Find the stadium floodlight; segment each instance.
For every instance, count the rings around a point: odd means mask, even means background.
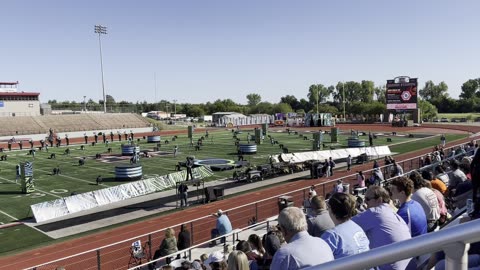
[[[101,37],[102,34],[107,34],[107,27],[100,25],[95,25],[94,28],[95,33],[99,34],[98,35],[99,41],[100,54],[101,70],[102,85],[104,109],[104,113],[106,113],[107,112],[106,107],[106,98],[104,82],[103,60],[102,52]]]

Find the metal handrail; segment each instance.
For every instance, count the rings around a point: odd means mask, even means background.
[[[443,250],[446,254],[446,269],[451,270],[466,270],[468,267],[467,260],[469,245],[470,243],[480,241],[480,220],[476,220],[420,236],[407,240],[380,247],[358,254],[339,259],[319,265],[307,268],[310,270],[344,270],[365,269],[405,259],[416,257],[420,255],[427,254]]]
[[[212,241],[220,240],[221,239],[225,237],[233,236],[233,242],[234,244],[237,238],[238,240],[238,233],[247,230],[257,227],[261,225],[266,224],[268,230],[268,224],[274,220],[276,220],[276,218],[274,219],[268,219],[258,223],[253,224],[249,226],[242,228],[233,230],[229,233],[209,240],[190,247],[186,249],[182,250],[176,252],[162,257],[131,268],[128,268],[128,270],[133,270],[140,269],[151,264],[159,261],[164,260],[169,257],[174,257],[179,254],[181,254],[187,252],[189,253],[189,260],[191,260],[191,250],[198,248],[200,248],[208,244]]]

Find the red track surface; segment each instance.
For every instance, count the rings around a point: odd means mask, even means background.
[[[226,210],[270,197],[276,197],[290,191],[307,187],[313,184],[324,182],[326,179],[305,179],[257,191],[227,199],[169,214],[164,216],[152,218],[148,220],[102,232],[37,249],[6,257],[0,258],[0,270],[7,269],[22,269],[100,247],[161,229],[184,223],[209,215],[219,209]],[[102,262],[110,261],[110,263],[102,264],[102,269],[126,269],[129,256],[129,243],[125,243],[120,249],[103,249],[101,254]],[[90,266],[96,266],[96,253],[92,253],[77,257],[63,261],[57,265],[51,265],[43,269],[54,269],[58,265],[66,266],[66,269],[86,269]],[[380,131],[387,132],[391,131],[404,132],[422,132],[422,127],[395,128],[385,125],[338,125],[343,130]],[[195,221],[191,224],[195,227],[194,240],[197,243],[208,240],[210,236],[210,229],[214,227],[215,218],[206,220]],[[233,211],[229,215],[234,227],[245,227],[249,218],[255,215],[255,207],[251,206],[243,210]],[[262,203],[261,211],[257,214],[260,220],[278,213],[275,198]],[[429,125],[429,127],[438,128],[438,133],[449,132],[441,129],[461,130],[475,133],[480,132],[480,126],[440,125]],[[430,149],[397,156],[396,160],[404,160],[428,152]],[[164,234],[158,233],[152,237],[152,249],[156,250]],[[304,195],[300,192],[293,195],[295,204],[299,205]],[[348,175],[343,169],[335,170],[335,178]],[[354,170],[365,170],[371,168],[371,164],[365,164],[354,168]],[[161,132],[162,135],[173,134],[178,134],[178,130],[170,132]],[[83,142],[83,138],[72,138],[71,141]],[[142,242],[146,241],[145,237]]]

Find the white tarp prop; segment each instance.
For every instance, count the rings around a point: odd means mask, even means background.
[[[196,178],[202,179],[213,175],[213,172],[209,166],[202,166],[193,169],[193,173],[192,173],[195,177],[195,175],[199,176]]]
[[[175,187],[176,183],[186,179],[186,171],[178,171],[165,176],[159,176],[152,178],[124,184],[117,186],[71,196],[60,199],[35,204],[30,206],[37,222],[41,222],[73,213],[112,203],[130,198],[136,197]],[[202,179],[213,175],[212,170],[207,165],[191,169],[193,176],[198,179]]]
[[[94,196],[93,192],[86,192],[88,193],[84,193],[71,196],[67,197],[64,198],[66,205],[68,209],[69,213],[73,213],[84,210],[90,209],[95,207],[98,206],[98,203]]]
[[[119,190],[118,185],[114,187],[108,188],[95,191],[93,191],[95,197],[99,205],[104,205],[119,201],[126,199],[123,195],[125,195]]]
[[[310,160],[318,160],[323,161],[332,157],[333,160],[347,158],[349,154],[353,157],[361,156],[360,155],[365,153],[369,156],[382,156],[391,155],[391,152],[388,146],[377,146],[375,147],[371,147],[351,148],[330,150],[316,151],[312,151],[300,153],[296,153],[282,154],[280,156],[283,161],[288,162],[288,161],[296,163],[302,162]]]
[[[63,198],[50,201],[35,204],[30,206],[33,213],[37,222],[41,222],[66,215],[69,213],[64,200]]]
[[[172,182],[168,176],[161,176],[153,178],[152,178],[145,180],[144,181],[146,185],[150,189],[155,189],[155,191],[159,191],[167,189],[171,187],[172,187]]]
[[[145,195],[146,194],[148,194],[156,192],[158,190],[154,187],[156,186],[151,185],[151,182],[150,184],[149,179],[144,179],[146,180],[141,180],[141,181],[145,187],[146,191]]]
[[[147,189],[143,181],[134,181],[136,182],[127,183],[119,186],[119,187],[125,195],[126,193],[129,198],[131,198],[141,196],[147,194]]]
[[[180,182],[185,180],[186,178],[186,172],[184,173],[182,173],[183,171],[179,172],[177,172],[168,174],[168,177],[173,185],[174,186],[176,182]],[[193,174],[193,169],[192,171],[192,176]]]

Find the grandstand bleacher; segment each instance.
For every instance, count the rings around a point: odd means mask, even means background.
[[[40,134],[48,132],[50,128],[57,132],[85,131],[90,130],[115,129],[124,128],[137,128],[146,127],[150,125],[144,118],[137,114],[125,113],[113,113],[109,114],[83,114],[61,115],[29,116],[0,117],[0,136],[12,136],[30,134]]]

